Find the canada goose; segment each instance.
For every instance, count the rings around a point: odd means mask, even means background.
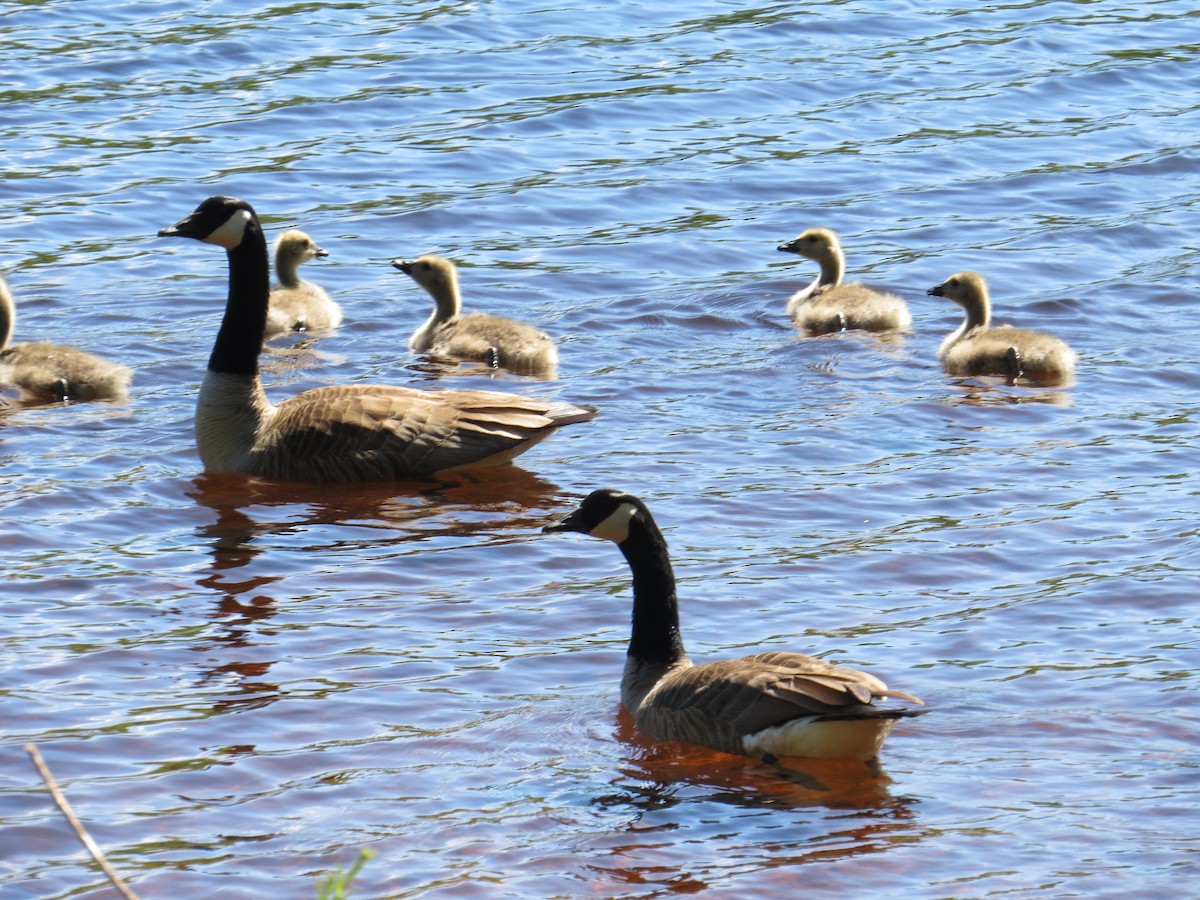
[[[1022,376],[1047,384],[1061,383],[1071,378],[1077,355],[1064,341],[1046,334],[1005,325],[991,327],[989,294],[984,278],[976,272],[964,271],[955,274],[941,284],[929,289],[928,294],[949,299],[965,310],[964,324],[943,340],[937,354],[947,372],[956,375],[1002,375],[1014,380]]]
[[[821,271],[811,284],[795,293],[789,300],[785,310],[797,326],[813,333],[825,333],[854,329],[881,331],[907,329],[911,324],[911,315],[904,300],[898,296],[870,288],[860,282],[841,283],[844,273],[844,255],[837,235],[831,230],[823,228],[809,228],[792,240],[780,245],[777,250],[795,253],[819,263]]]
[[[400,387],[365,385],[329,386],[306,391],[274,407],[265,396],[257,370],[268,307],[269,283],[267,248],[259,221],[250,204],[234,198],[218,196],[209,198],[179,224],[161,230],[158,235],[187,237],[226,248],[229,267],[229,292],[226,308],[199,394],[195,423],[199,453],[207,471],[236,471],[295,481],[356,481],[419,478],[450,470],[496,465],[510,461],[561,426],[591,419],[596,411],[559,402],[528,399],[504,393],[460,390],[433,393]]]
[[[781,756],[873,760],[898,718],[920,714],[916,709],[878,707],[873,701],[891,696],[922,705],[922,700],[891,689],[872,675],[789,651],[764,652],[738,659],[692,665],[680,636],[675,582],[665,540],[643,502],[628,493],[604,489],[592,492],[572,514],[542,529],[547,532],[576,531],[616,542],[630,565],[633,583],[632,633],[621,686],[621,702],[641,730],[658,739],[687,741],[724,751],[772,760]]]
[[[312,259],[328,256],[328,252],[320,247],[303,231],[293,229],[284,232],[277,238],[274,249],[277,284],[272,286],[266,332],[268,336],[288,332],[326,330],[338,327],[342,321],[342,310],[321,287],[298,276],[298,266]]]
[[[429,253],[411,261],[398,259],[393,261],[393,266],[408,275],[431,295],[435,307],[428,320],[412,334],[409,346],[415,352],[461,360],[483,361],[493,368],[500,366],[517,373],[552,377],[558,361],[558,354],[553,340],[545,333],[529,325],[507,318],[480,313],[462,314],[456,267],[450,260]]]
[[[133,374],[131,370],[70,346],[39,342],[30,342],[8,346],[15,323],[15,305],[5,280],[0,276],[0,384],[13,384],[35,398],[61,401],[76,400],[121,399],[125,397]]]

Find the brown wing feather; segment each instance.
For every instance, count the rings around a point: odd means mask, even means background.
[[[593,417],[595,410],[493,392],[467,391],[428,392],[389,386],[351,385],[320,388],[302,393],[279,405],[254,457],[255,473],[287,479],[331,481],[382,480],[426,477],[445,470],[505,462],[564,425]]]
[[[667,674],[638,710],[638,726],[659,738],[690,741],[742,753],[742,737],[804,715],[837,715],[872,716],[893,714],[889,709],[872,706],[874,701],[891,695],[919,704],[917,697],[889,690],[878,678],[857,670],[836,666],[818,659],[792,652],[768,652],[738,659],[708,663]]]

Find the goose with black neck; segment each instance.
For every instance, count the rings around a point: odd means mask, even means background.
[[[250,204],[232,197],[216,196],[205,200],[195,211],[175,225],[161,230],[159,236],[188,237],[225,248],[228,257],[229,287],[225,310],[198,398],[195,427],[199,452],[206,471],[247,473],[293,481],[339,482],[420,479],[444,473],[507,463],[563,426],[592,419],[596,409],[490,391],[454,390],[431,392],[396,386],[357,384],[315,388],[274,406],[265,395],[259,376],[258,362],[266,327],[270,288],[267,246],[259,220]]]
[[[922,709],[883,706],[878,702],[891,697],[922,706],[918,697],[890,689],[875,676],[791,651],[768,651],[736,659],[694,664],[686,654],[680,631],[675,581],[666,542],[644,502],[622,491],[603,489],[592,492],[572,514],[542,529],[547,532],[575,531],[615,542],[627,560],[633,577],[632,631],[621,684],[621,702],[640,730],[658,739],[690,742],[734,754],[742,754],[772,762],[786,757],[873,760],[898,719],[918,715]]]

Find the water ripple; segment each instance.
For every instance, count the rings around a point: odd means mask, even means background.
[[[35,740],[110,858],[145,896],[299,894],[366,845],[379,851],[356,883],[366,895],[635,896],[684,891],[736,896],[795,886],[852,894],[1177,894],[1195,819],[1184,692],[1195,687],[1195,411],[1197,190],[1190,3],[1095,0],[990,4],[650,4],[282,4],[53,2],[0,8],[0,266],[19,304],[16,340],[67,340],[120,358],[138,370],[130,403],[40,407],[0,394],[4,673],[0,872],[18,897],[101,892],[18,747]],[[332,253],[310,271],[348,310],[339,332],[293,346],[273,341],[263,361],[269,395],[358,380],[531,392],[597,404],[602,415],[537,447],[515,468],[457,485],[310,487],[200,474],[190,427],[194,398],[225,294],[224,261],[213,251],[164,245],[154,234],[216,191],[250,198],[270,231],[304,226]],[[668,536],[679,577],[684,636],[698,659],[786,646],[869,669],[929,700],[934,712],[897,730],[877,774],[833,764],[795,773],[645,739],[617,709],[628,616],[628,571],[611,545],[538,532],[576,497],[602,484],[642,493]],[[431,368],[405,349],[427,306],[389,261],[429,250],[457,259],[468,306],[541,322],[563,347],[558,383]],[[963,267],[988,276],[998,319],[1059,333],[1080,351],[1078,384],[1054,391],[942,375],[934,353],[960,316],[926,289]],[[787,297],[817,271],[774,247],[818,223],[840,231],[851,275],[902,293],[914,309],[914,332],[892,341],[856,334],[802,339],[782,314]]]

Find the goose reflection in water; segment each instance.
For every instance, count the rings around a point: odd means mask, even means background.
[[[234,483],[246,479],[205,475],[195,480],[196,489],[187,492],[188,496],[213,509],[217,515],[216,521],[198,528],[198,534],[211,549],[212,564],[196,581],[199,586],[218,595],[217,605],[210,614],[216,626],[205,631],[195,647],[209,664],[201,665],[198,686],[220,692],[212,704],[213,712],[218,713],[267,706],[281,698],[280,684],[265,679],[275,662],[274,653],[263,648],[255,653],[269,658],[248,659],[246,650],[260,646],[262,629],[278,609],[269,589],[281,578],[277,575],[255,575],[237,572],[248,567],[263,549],[255,543],[257,524],[233,501],[236,496],[246,500],[245,488]]]
[[[559,487],[514,466],[456,475],[456,481],[400,483],[310,484],[279,482],[241,474],[203,474],[194,479],[186,495],[215,514],[213,521],[198,528],[198,535],[210,550],[211,564],[200,572],[196,583],[219,598],[210,615],[217,627],[205,631],[194,647],[214,662],[203,669],[200,684],[228,685],[213,705],[214,711],[263,706],[282,698],[278,685],[264,679],[276,661],[277,641],[271,633],[271,620],[283,604],[296,601],[294,595],[283,596],[285,577],[275,569],[257,571],[257,565],[276,537],[311,534],[311,542],[302,552],[316,559],[333,552],[374,552],[391,545],[451,537],[509,541],[506,532],[523,533],[543,521],[547,509],[557,504]],[[322,526],[345,526],[345,533],[330,539]]]
[[[297,532],[313,526],[350,526],[382,532],[378,541],[361,541],[361,546],[402,542],[434,536],[467,536],[497,532],[520,532],[544,521],[545,509],[558,506],[561,487],[518,467],[510,465],[496,468],[450,474],[435,481],[332,483],[303,483],[271,480],[239,473],[205,473],[195,478],[187,496],[216,513],[216,521],[200,529],[201,537],[211,540],[215,555],[230,553],[230,559],[213,568],[226,569],[248,564],[262,549],[254,544],[267,536]],[[314,544],[303,549],[314,554],[331,549],[329,544]],[[479,512],[495,512],[495,516],[482,521]],[[332,546],[342,550],[350,545],[343,540]]]
[[[278,386],[296,384],[312,379],[314,371],[335,369],[346,364],[348,359],[347,355],[321,349],[321,338],[301,332],[292,332],[284,335],[277,335],[264,346],[260,361],[260,369],[263,374],[269,376],[272,384]]]
[[[915,802],[912,798],[894,797],[887,788],[891,781],[876,761],[833,759],[790,759],[783,763],[768,763],[695,745],[654,739],[637,730],[632,716],[623,710],[618,713],[614,737],[628,751],[622,775],[638,784],[626,794],[612,794],[599,802],[629,803],[647,809],[678,803],[678,794],[688,786],[701,786],[716,791],[707,797],[747,807],[788,808],[818,806],[832,809],[903,810]]]
[[[1072,395],[1067,391],[1048,388],[986,382],[977,376],[961,376],[951,379],[956,392],[943,400],[947,405],[956,406],[998,407],[1033,403],[1065,408],[1073,405]]]
[[[919,842],[927,831],[917,812],[917,798],[892,794],[891,780],[876,767],[850,760],[791,760],[787,769],[697,746],[658,741],[638,731],[631,716],[621,711],[612,736],[626,752],[611,791],[593,800],[608,816],[625,814],[626,827],[600,838],[589,854],[594,861],[587,866],[594,878],[589,890],[596,896],[621,896],[630,885],[655,885],[670,893],[690,893],[729,886],[731,867],[752,875],[758,885],[774,871],[784,880],[801,877],[799,868],[813,862],[849,862]],[[711,864],[682,869],[662,850],[690,840],[708,845]],[[723,853],[726,837],[734,830],[743,835],[758,827],[763,837],[748,855],[746,846],[729,843],[730,854]],[[732,817],[739,821],[736,830],[727,825]]]

